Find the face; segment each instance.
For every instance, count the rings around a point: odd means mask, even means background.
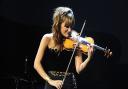
[[[61,25],[61,33],[64,37],[68,38],[70,35],[69,34],[71,31],[71,27],[70,26],[66,26],[66,23],[64,21]]]

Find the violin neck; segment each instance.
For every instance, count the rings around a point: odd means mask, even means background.
[[[106,49],[97,45],[93,44],[92,45],[93,47],[99,50],[103,51],[107,50]]]
[[[83,44],[87,44],[86,45],[88,44],[99,50],[104,51],[106,51],[106,49],[95,44],[93,44],[89,43],[86,39],[82,38],[79,38],[79,42]]]

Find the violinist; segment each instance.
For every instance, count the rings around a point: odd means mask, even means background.
[[[63,81],[63,80],[65,73],[67,67],[71,56],[73,51],[74,50],[68,50],[65,46],[64,42],[66,39],[70,39],[71,34],[72,30],[72,26],[74,25],[75,21],[74,15],[72,9],[68,7],[58,7],[54,9],[53,19],[52,32],[50,33],[44,34],[44,35],[41,40],[36,56],[34,62],[34,68],[42,79],[46,81],[44,89],[76,89],[77,87],[76,79],[74,74],[75,72],[79,74],[80,74],[82,70],[84,70],[91,59],[93,52],[93,47],[89,45],[87,45],[88,48],[86,60],[85,58],[83,62],[82,54],[83,56],[83,54],[81,50],[81,47],[78,45],[73,57],[73,59],[70,65],[68,72],[67,72],[65,81]],[[76,46],[75,43],[73,47],[75,47]]]

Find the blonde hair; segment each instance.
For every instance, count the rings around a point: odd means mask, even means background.
[[[69,26],[73,26],[75,24],[75,20],[73,12],[69,7],[58,7],[56,8],[55,8],[53,16],[53,25],[52,26],[53,38],[55,42],[55,45],[60,45],[60,47],[63,43],[63,39],[62,41],[63,37],[61,33],[61,29],[60,31],[61,27],[61,24],[65,21],[66,21],[66,25]],[[60,48],[61,50],[61,47]]]

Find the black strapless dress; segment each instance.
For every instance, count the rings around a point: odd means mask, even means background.
[[[58,52],[58,51],[47,47],[43,58],[42,64],[47,73],[50,77],[51,79],[58,80],[63,80],[64,76],[66,70],[70,59],[72,54],[72,51],[64,50],[60,52]],[[62,89],[75,89],[77,88],[75,75],[73,74],[76,74],[75,69],[75,65],[74,56],[69,67],[68,73],[64,82]],[[44,89],[56,89],[55,87],[51,86],[46,82],[45,87]]]

